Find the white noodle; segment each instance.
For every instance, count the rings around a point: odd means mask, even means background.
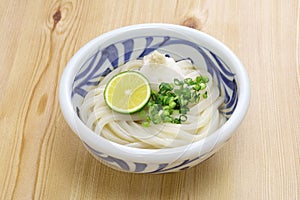
[[[189,60],[184,60],[177,62],[176,74],[185,78],[194,78],[200,75],[207,76],[210,80],[207,84],[208,97],[205,99],[201,99],[199,103],[190,106],[190,110],[187,115],[187,121],[181,124],[174,124],[168,123],[156,125],[152,124],[150,127],[144,128],[141,124],[142,117],[137,114],[127,115],[114,112],[107,107],[104,100],[103,94],[106,83],[115,75],[123,71],[134,70],[138,71],[142,69],[147,73],[145,75],[153,86],[158,84],[150,81],[163,79],[168,73],[168,71],[162,71],[154,73],[156,77],[151,76],[150,72],[155,69],[155,64],[144,65],[142,60],[130,61],[114,70],[101,80],[100,84],[95,88],[89,91],[85,97],[80,109],[80,116],[84,123],[96,133],[109,140],[127,146],[139,148],[167,148],[185,145],[202,139],[220,127],[227,119],[219,112],[218,108],[224,101],[224,97],[221,96],[215,80],[205,69],[196,69]],[[175,64],[169,57],[167,63]],[[170,70],[170,65],[165,70]],[[160,69],[164,70],[160,65]],[[152,67],[153,69],[145,68]]]

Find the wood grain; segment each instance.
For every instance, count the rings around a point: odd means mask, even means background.
[[[144,1],[124,0],[81,1],[55,0],[16,1],[0,0],[0,89],[2,93],[0,99],[0,199],[182,199],[261,199],[296,200],[300,199],[300,47],[300,0],[271,0],[259,1],[233,0],[217,1],[201,0],[197,1],[189,0]],[[68,61],[77,50],[94,37],[118,27],[145,22],[162,22],[180,24],[201,30],[217,38],[229,46],[239,57],[247,69],[251,82],[251,102],[248,114],[232,139],[214,156],[200,165],[180,173],[157,175],[147,175],[129,174],[115,171],[99,163],[86,151],[78,138],[72,132],[64,120],[59,107],[57,94],[60,77]]]

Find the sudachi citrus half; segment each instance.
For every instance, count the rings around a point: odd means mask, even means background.
[[[133,113],[138,111],[146,105],[150,98],[151,92],[150,84],[146,77],[144,77],[141,73],[134,71],[125,71],[127,72],[122,72],[114,76],[107,84],[105,88],[104,95],[105,101],[108,106],[113,110],[120,113],[129,114]]]

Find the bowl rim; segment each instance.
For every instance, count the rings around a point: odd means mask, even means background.
[[[181,159],[184,159],[201,154],[210,152],[214,147],[211,150],[211,145],[205,146],[205,142],[218,140],[218,144],[222,144],[230,138],[234,131],[240,124],[246,115],[250,101],[250,85],[248,76],[244,67],[236,55],[223,43],[211,36],[198,30],[179,25],[162,23],[147,23],[145,24],[138,24],[122,27],[105,33],[91,40],[77,51],[69,61],[62,74],[59,85],[59,101],[61,110],[66,121],[71,128],[80,138],[83,142],[93,148],[99,148],[99,144],[101,144],[102,153],[120,158],[124,158],[128,160],[144,162],[146,161],[153,162],[171,162],[177,159],[179,155]],[[235,110],[227,121],[218,129],[203,139],[186,145],[172,148],[158,149],[142,149],[126,146],[112,142],[96,134],[83,123],[77,115],[73,108],[71,96],[73,82],[76,75],[81,66],[78,64],[86,52],[100,46],[101,42],[118,35],[123,32],[132,31],[139,29],[150,29],[148,28],[165,29],[176,32],[181,31],[188,34],[203,40],[209,45],[209,49],[213,49],[229,59],[233,63],[233,67],[235,72],[237,81],[239,85],[238,100]],[[201,151],[203,147],[205,151]]]

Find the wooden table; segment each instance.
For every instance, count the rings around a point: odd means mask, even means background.
[[[38,0],[32,1],[14,0],[0,0],[0,7],[0,137],[0,199],[121,199],[158,199],[255,200],[259,199],[282,200],[300,200],[300,42],[300,0],[223,0],[194,0],[138,1],[126,0],[76,1]],[[103,33],[122,26],[147,22],[161,22],[186,25],[198,29],[215,37],[227,44],[239,57],[247,69],[251,82],[251,102],[247,116],[230,141],[213,157],[201,164],[184,172],[160,175],[149,175],[129,174],[113,170],[96,161],[84,148],[81,142],[70,129],[63,118],[58,104],[58,84],[62,73],[68,61],[76,51],[91,39]]]

